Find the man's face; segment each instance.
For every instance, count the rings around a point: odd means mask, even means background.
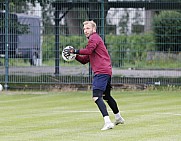
[[[95,32],[95,28],[93,28],[91,24],[86,24],[85,26],[84,24],[83,31],[84,29],[84,33],[87,38],[94,32]]]

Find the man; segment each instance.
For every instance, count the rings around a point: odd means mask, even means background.
[[[121,116],[116,102],[110,93],[111,89],[111,83],[112,69],[111,60],[107,50],[102,39],[96,32],[96,23],[93,21],[87,21],[83,22],[84,27],[83,28],[85,36],[88,38],[88,43],[86,47],[86,48],[78,50],[74,49],[70,49],[66,50],[66,55],[70,55],[70,53],[77,54],[76,59],[78,61],[83,64],[90,62],[91,67],[94,73],[93,82],[93,99],[97,105],[104,119],[105,123],[102,129],[100,130],[106,130],[111,129],[115,126],[114,125],[123,124],[124,120]],[[114,124],[111,121],[105,104],[103,100],[103,99],[107,102],[110,107],[115,115],[115,120],[116,120]]]

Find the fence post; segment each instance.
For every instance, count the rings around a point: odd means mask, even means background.
[[[104,0],[102,0],[101,3],[101,31],[100,31],[102,39],[105,41],[104,28],[105,28],[104,25]]]
[[[60,40],[59,37],[59,10],[56,6],[55,13],[55,75],[59,75],[59,63],[60,57],[59,52],[60,54],[59,47]]]
[[[9,62],[8,51],[9,43],[9,39],[8,35],[9,36],[8,32],[9,26],[9,0],[6,0],[5,5],[5,83],[4,87],[6,91],[8,88],[8,81],[9,77],[8,79],[9,75]]]

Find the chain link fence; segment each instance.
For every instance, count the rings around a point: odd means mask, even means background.
[[[67,0],[48,1],[44,3],[40,0],[35,1],[32,3],[21,1],[0,0],[0,81],[6,88],[10,84],[91,84],[93,74],[89,65],[82,65],[75,61],[71,62],[65,62],[61,56],[61,52],[64,47],[70,45],[78,49],[86,47],[87,40],[83,33],[82,24],[84,20],[94,20],[97,24],[97,31],[101,36],[105,42],[107,48],[111,57],[113,68],[113,84],[120,84],[124,83],[133,84],[138,84],[181,85],[181,40],[181,10],[180,12],[181,2],[180,0],[174,2],[167,0],[153,1],[155,0],[135,1],[123,1],[99,0],[95,1]]]

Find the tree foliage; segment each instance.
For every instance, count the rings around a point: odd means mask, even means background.
[[[157,44],[157,50],[160,51],[181,51],[181,13],[174,11],[163,11],[159,13],[161,14],[156,15],[153,20],[153,28],[155,36],[155,37]]]
[[[9,3],[18,4],[16,5],[26,2],[32,3],[34,6],[36,2],[40,3],[41,6],[45,5],[43,4],[47,4],[54,1],[52,0],[9,0]],[[0,3],[4,3],[7,1],[5,0],[0,0]]]

